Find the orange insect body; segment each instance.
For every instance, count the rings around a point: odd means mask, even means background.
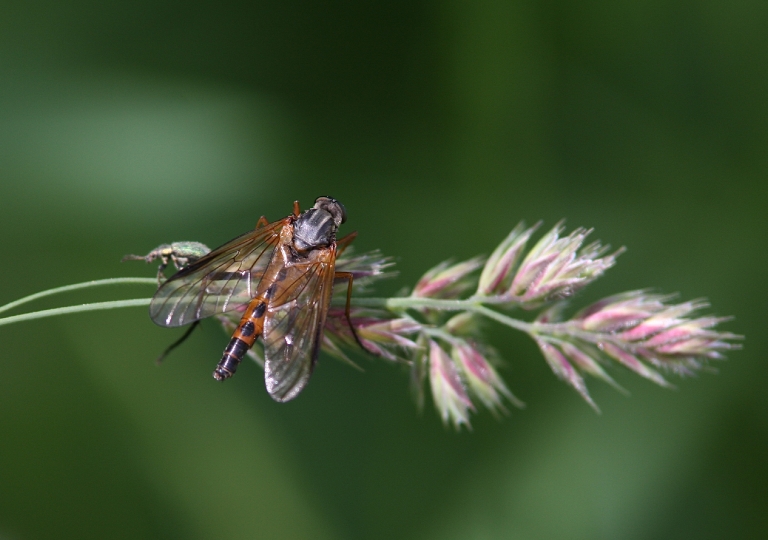
[[[294,213],[271,225],[261,218],[256,229],[233,240],[180,271],[163,284],[157,292],[150,306],[150,315],[156,323],[165,326],[181,326],[216,314],[242,309],[244,313],[213,375],[218,381],[233,376],[243,357],[261,335],[264,341],[265,381],[268,392],[277,401],[291,400],[306,386],[317,358],[335,279],[348,279],[347,318],[349,322],[349,303],[352,281],[352,274],[334,272],[337,252],[336,230],[346,219],[344,205],[328,197],[319,197],[313,208],[299,214],[298,203],[294,203]],[[339,241],[342,249],[354,239],[354,233]]]

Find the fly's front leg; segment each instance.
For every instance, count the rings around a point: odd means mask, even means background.
[[[334,279],[348,279],[347,295],[345,309],[345,317],[348,323],[350,329],[355,340],[360,347],[367,352],[368,350],[361,341],[351,321],[351,297],[354,277],[352,273],[348,272],[335,272]]]
[[[165,357],[185,341],[198,326],[200,324],[200,320],[195,320],[190,326],[184,334],[176,341],[166,348],[162,354],[156,359],[156,364],[161,364]]]

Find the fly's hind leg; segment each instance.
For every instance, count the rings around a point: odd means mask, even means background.
[[[269,225],[269,223],[265,216],[261,216],[257,222],[255,229],[259,229],[268,225]]]
[[[353,282],[354,281],[353,274],[349,272],[336,272],[334,278],[335,279],[348,279],[347,295],[345,307],[345,317],[352,334],[357,344],[368,353],[368,350],[360,339],[351,321],[351,298]]]

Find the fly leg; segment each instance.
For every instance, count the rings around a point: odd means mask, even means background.
[[[165,358],[171,352],[185,341],[198,326],[200,324],[200,320],[196,320],[179,339],[166,348],[161,355],[157,359],[155,363],[159,365]]]
[[[143,260],[147,263],[151,263],[156,259],[160,260],[157,274],[158,286],[166,280],[164,273],[165,268],[172,262],[178,271],[193,263],[211,251],[207,246],[199,242],[187,241],[160,245],[145,256],[127,255],[121,261],[134,260]],[[155,363],[160,364],[166,356],[185,341],[199,324],[199,320],[193,323],[181,338],[177,340],[165,349],[157,359]]]
[[[200,313],[202,309],[203,295],[207,288],[209,283],[220,280],[229,280],[236,276],[242,277],[244,273],[236,272],[218,272],[220,273],[210,274],[203,279],[203,286],[197,300],[195,313]],[[196,319],[191,325],[185,333],[176,341],[166,348],[156,361],[157,365],[163,361],[165,357],[186,340],[200,323],[200,319]]]
[[[270,224],[269,223],[267,219],[263,216],[261,216],[257,222],[255,229],[258,229],[266,226]]]
[[[357,236],[357,230],[347,235],[337,241],[337,256],[341,255]]]
[[[353,282],[353,274],[349,272],[335,272],[334,279],[348,279],[347,295],[345,309],[345,317],[348,323],[348,325],[357,344],[368,353],[368,350],[360,339],[351,321],[351,298]]]

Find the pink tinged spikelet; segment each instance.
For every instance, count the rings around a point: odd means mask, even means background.
[[[729,319],[709,316],[690,319],[685,317],[698,310],[709,306],[706,302],[699,300],[672,305],[664,304],[672,297],[647,293],[646,291],[631,291],[602,300],[579,313],[574,319],[582,330],[593,333],[598,340],[601,335],[605,336],[602,350],[611,357],[645,377],[660,384],[668,385],[664,379],[643,362],[674,371],[681,375],[689,375],[701,368],[703,360],[723,358],[720,351],[738,347],[727,340],[741,339],[738,335],[712,330],[714,326]]]
[[[352,324],[359,339],[365,350],[377,356],[393,361],[404,361],[403,355],[408,355],[406,351],[419,347],[409,336],[413,336],[422,330],[422,326],[411,318],[388,318],[392,316],[382,310],[353,308],[351,315]],[[328,313],[326,321],[323,345],[325,350],[337,357],[347,361],[347,357],[342,354],[339,345],[342,344],[355,348],[357,344],[351,332],[344,310],[340,308],[331,308]]]
[[[722,333],[707,329],[723,321],[724,319],[713,317],[699,318],[701,319],[688,320],[684,319],[680,320],[675,320],[676,325],[658,333],[645,341],[645,345],[656,349],[673,344],[694,340],[700,341],[703,343],[713,343],[720,339],[737,337],[731,334]],[[697,349],[691,349],[692,354],[698,351],[700,355],[708,350],[708,347]]]
[[[631,307],[618,305],[619,306],[608,308],[591,315],[583,320],[581,325],[583,329],[592,332],[614,332],[626,328],[634,326],[652,313]]]
[[[713,339],[707,339],[703,337],[693,337],[660,346],[655,349],[660,355],[670,355],[687,357],[704,356],[708,354]]]
[[[558,344],[562,352],[582,371],[590,375],[601,379],[620,391],[626,394],[626,390],[616,383],[603,369],[595,359],[576,346],[568,342],[560,342]]]
[[[573,320],[580,320],[583,329],[593,332],[614,332],[632,327],[665,309],[664,301],[669,300],[670,296],[655,295],[649,294],[645,291],[639,290],[618,294],[599,301],[578,313]]]
[[[421,330],[421,326],[411,320],[405,319],[391,319],[388,320],[355,326],[358,336],[365,345],[378,345],[388,347],[399,347],[405,349],[417,348],[417,344],[411,339],[404,336],[411,335]]]
[[[455,365],[446,352],[435,342],[435,341],[429,340],[429,376],[434,403],[444,423],[451,422],[457,428],[463,424],[470,428],[469,417],[469,411],[474,409]]]
[[[551,246],[556,256],[540,275],[537,281],[546,285],[543,289],[542,293],[547,293],[546,289],[553,289],[558,287],[560,283],[565,283],[569,284],[578,281],[581,274],[589,266],[591,253],[587,253],[587,259],[582,258],[576,259],[576,253],[588,231],[584,232],[578,228],[572,235],[566,238],[559,240]]]
[[[531,250],[521,264],[508,291],[508,296],[532,307],[553,299],[569,297],[598,277],[607,269],[615,264],[615,259],[622,250],[601,258],[608,248],[595,242],[583,248],[581,246],[586,237],[591,231],[580,228],[563,238],[558,237],[563,228],[559,223],[543,237]]]
[[[427,272],[419,281],[415,287],[411,296],[416,297],[428,297],[449,299],[458,297],[469,289],[472,284],[464,282],[467,276],[482,266],[483,262],[483,257],[478,257],[456,264],[452,264],[448,261],[442,263]]]
[[[468,343],[461,341],[454,346],[452,352],[455,363],[460,367],[470,390],[482,403],[492,411],[499,410],[507,412],[502,403],[502,397],[506,397],[510,402],[519,407],[525,406],[507,388],[490,363],[476,348]]]
[[[737,349],[736,345],[722,341],[726,339],[739,339],[735,334],[723,333],[704,329],[694,320],[663,332],[648,340],[645,345],[652,348],[657,354],[668,357],[686,358],[699,358],[718,359],[723,357],[718,350]],[[673,358],[667,358],[667,360],[673,361]]]
[[[552,263],[558,256],[557,250],[552,249],[558,240],[559,234],[563,229],[562,223],[559,223],[541,238],[537,244],[535,244],[521,264],[509,291],[513,296],[520,296],[528,290],[533,282],[538,280],[550,263]]]
[[[599,343],[599,348],[612,358],[643,377],[648,379],[663,387],[674,388],[674,386],[667,382],[660,374],[643,363],[634,355],[611,343]]]
[[[482,295],[489,295],[496,294],[506,291],[509,287],[513,271],[516,267],[530,237],[540,224],[530,228],[526,229],[521,221],[511,232],[507,237],[494,251],[486,263],[480,276],[477,294]]]
[[[678,323],[680,319],[671,319],[663,317],[653,316],[641,322],[635,326],[617,335],[621,339],[628,342],[640,341],[656,334]]]
[[[696,310],[703,308],[708,307],[708,303],[701,301],[695,301],[682,303],[677,305],[665,306],[658,312],[639,323],[638,325],[620,334],[621,339],[629,341],[637,341],[658,334],[664,330],[688,321],[682,317]],[[710,317],[696,320],[706,325],[705,327],[713,326],[725,320],[721,318]]]
[[[548,265],[558,256],[554,253],[549,253],[541,257],[531,259],[530,255],[522,264],[520,269],[514,279],[509,291],[512,296],[519,297],[527,293],[528,297],[534,295],[530,292],[536,288],[531,286],[540,281],[540,278]]]
[[[621,293],[606,297],[580,310],[573,318],[575,320],[583,320],[611,305],[627,302],[643,302],[646,300],[642,297],[647,293],[643,290],[636,290]]]
[[[574,388],[581,396],[596,412],[600,412],[598,407],[591,398],[589,394],[585,383],[583,379],[572,365],[568,361],[565,355],[555,346],[541,339],[536,338],[536,342],[550,367],[558,378],[562,379]]]
[[[356,329],[358,336],[365,347],[374,354],[392,361],[399,361],[398,351],[417,348],[416,342],[404,336],[420,331],[420,326],[403,319],[392,319],[383,321],[357,325]]]
[[[395,272],[388,273],[384,271],[394,265],[392,258],[383,256],[378,250],[363,253],[358,255],[354,254],[354,247],[349,247],[344,252],[337,260],[335,267],[336,271],[352,273],[355,281],[366,280],[366,278],[372,278],[389,277],[397,273]]]
[[[648,339],[644,342],[644,346],[658,350],[662,347],[688,340],[695,335],[698,334],[698,329],[693,328],[689,325],[681,324],[661,332]]]

